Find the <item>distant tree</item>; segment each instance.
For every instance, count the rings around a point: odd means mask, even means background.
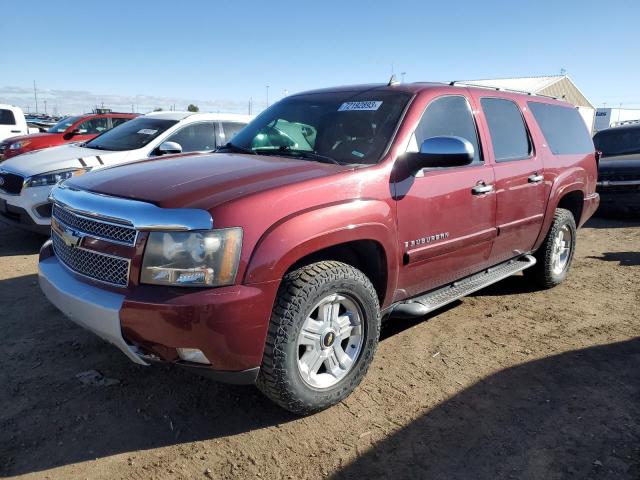
[[[157,108],[156,108],[152,111],[156,112],[163,111],[163,108],[159,107]]]
[[[189,104],[187,108],[187,111],[192,112],[199,112],[199,107],[193,104]]]

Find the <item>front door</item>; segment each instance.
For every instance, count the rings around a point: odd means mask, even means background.
[[[519,106],[516,102],[502,98],[482,96],[480,104],[491,140],[491,154],[494,160],[495,188],[497,201],[496,222],[498,233],[491,255],[492,264],[501,262],[530,251],[541,229],[544,216],[545,200],[548,194],[544,179],[544,168],[541,156],[536,152]]]
[[[486,267],[496,233],[495,220],[496,197],[493,190],[494,176],[492,167],[485,162],[484,153],[481,149],[474,117],[467,98],[461,95],[446,95],[434,99],[427,106],[412,138],[409,150],[417,151],[419,145],[427,138],[438,136],[457,136],[467,139],[473,146],[475,151],[473,163],[468,166],[425,170],[394,185],[397,204],[399,240],[403,255],[403,265],[399,277],[397,301],[404,297],[410,297],[479,271]]]

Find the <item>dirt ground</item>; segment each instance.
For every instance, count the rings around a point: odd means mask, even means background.
[[[0,476],[67,479],[294,478],[565,479],[640,479],[640,221],[594,219],[579,233],[577,256],[567,282],[549,291],[534,291],[521,275],[510,278],[419,321],[396,321],[387,325],[374,363],[362,385],[344,403],[307,419],[291,416],[266,400],[252,387],[227,386],[169,367],[137,367],[112,347],[68,321],[47,302],[37,286],[36,263],[41,238],[0,225],[0,322],[3,340],[0,345]]]

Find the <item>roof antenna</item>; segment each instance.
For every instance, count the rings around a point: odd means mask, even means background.
[[[388,85],[388,86],[392,86],[400,84],[400,83],[397,79],[395,75],[396,74],[392,74],[389,80]]]

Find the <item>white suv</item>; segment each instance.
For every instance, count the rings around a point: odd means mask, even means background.
[[[0,220],[39,233],[49,235],[51,208],[48,198],[51,189],[54,185],[71,177],[80,175],[90,170],[119,164],[130,161],[172,153],[212,151],[226,143],[254,117],[246,115],[179,112],[155,112],[131,120],[108,131],[85,143],[64,145],[30,152],[11,158],[0,164]]]

